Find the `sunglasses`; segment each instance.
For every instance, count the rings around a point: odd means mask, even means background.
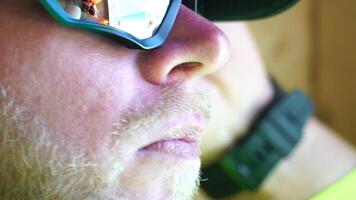
[[[260,18],[274,14],[283,10],[299,0],[200,0],[202,1],[194,0],[38,0],[42,5],[50,14],[53,18],[63,25],[69,27],[82,29],[93,32],[99,33],[117,40],[121,43],[130,48],[149,49],[157,48],[164,43],[172,28],[179,10],[182,4],[194,11],[211,20],[220,20],[224,21],[233,20],[244,20]]]
[[[196,0],[108,0],[39,0],[43,6],[58,22],[67,27],[78,28],[103,34],[117,40],[121,43],[130,48],[134,48],[151,49],[156,48],[163,44],[171,30],[174,23],[181,4],[183,4],[194,11],[196,11]]]

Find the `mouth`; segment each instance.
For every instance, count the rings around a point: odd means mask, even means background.
[[[159,136],[139,149],[139,153],[145,153],[150,154],[154,156],[161,156],[170,158],[185,159],[200,159],[199,139],[205,126],[205,120],[200,113],[192,114],[178,117],[166,121],[166,123],[157,130],[164,132],[164,134],[159,134]]]
[[[183,140],[167,140],[159,141],[147,146],[140,150],[142,152],[150,153],[154,155],[160,156],[166,156],[174,158],[189,159],[195,159],[199,158],[200,154],[198,142],[187,142]]]
[[[170,138],[159,140],[144,147],[139,150],[141,152],[149,153],[150,154],[160,156],[165,156],[174,158],[187,159],[199,159],[200,154],[199,143],[197,137],[199,131],[196,129],[191,129],[188,131],[184,131],[180,132],[185,136],[183,137]]]

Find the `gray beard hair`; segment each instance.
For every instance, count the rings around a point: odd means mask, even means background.
[[[20,106],[16,105],[15,100],[8,97],[3,87],[0,86],[0,179],[0,199],[9,199],[13,200],[22,199],[111,199],[113,200],[129,199],[130,194],[125,195],[118,191],[118,178],[123,171],[123,164],[121,159],[116,156],[110,156],[98,162],[98,159],[91,155],[90,156],[81,148],[67,141],[55,141],[50,139],[48,131],[44,122],[37,116],[32,115]],[[177,94],[172,96],[170,101],[163,101],[154,108],[146,112],[141,120],[137,119],[139,115],[131,109],[127,114],[128,118],[124,120],[124,125],[120,119],[115,125],[115,130],[112,134],[119,142],[120,135],[133,133],[143,129],[153,121],[165,116],[166,111],[162,110],[162,106],[183,105],[176,107],[172,113],[183,112],[180,110],[191,107],[188,101],[200,101],[194,103],[208,112],[210,105],[205,97],[192,99],[180,103],[177,99]],[[178,171],[168,180],[172,186],[172,191],[173,195],[168,199],[186,200],[191,199],[199,186],[199,168],[190,172]],[[169,96],[174,94],[174,90],[167,89],[164,96]],[[158,113],[153,118],[147,117],[154,113]],[[65,150],[58,148],[65,143]],[[155,164],[160,165],[156,163],[149,166],[154,170]],[[173,114],[168,112],[166,115]],[[193,176],[195,179],[191,180]]]
[[[96,169],[96,163],[86,156],[84,152],[69,143],[65,152],[59,149],[60,144],[56,141],[50,141],[49,134],[44,123],[39,117],[33,116],[20,107],[15,105],[15,100],[6,99],[6,93],[2,90],[1,106],[0,111],[0,195],[0,199],[100,199],[108,199],[99,191],[100,187],[99,181],[100,179]]]

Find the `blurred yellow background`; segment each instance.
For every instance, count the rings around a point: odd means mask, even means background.
[[[255,36],[268,70],[286,89],[301,88],[309,94],[313,99],[316,105],[317,111],[317,116],[340,134],[351,143],[356,144],[356,119],[356,37],[356,0],[315,0],[311,1],[307,0],[302,0],[299,4],[292,9],[278,16],[258,21],[249,22],[249,26]]]

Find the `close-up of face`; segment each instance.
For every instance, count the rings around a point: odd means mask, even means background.
[[[252,104],[264,104],[262,91],[267,79],[252,39],[245,25],[241,23],[215,24],[182,5],[170,35],[161,47],[151,50],[130,49],[110,38],[91,32],[63,27],[53,20],[36,0],[28,0],[13,4],[10,0],[3,3],[4,10],[0,13],[0,36],[0,87],[1,132],[0,137],[0,170],[1,176],[0,193],[4,199],[190,199],[199,186],[200,154],[200,144],[203,139],[202,152],[208,152],[220,142],[213,143],[215,135],[222,144],[232,130],[238,133],[247,128],[238,125],[252,113]]]

